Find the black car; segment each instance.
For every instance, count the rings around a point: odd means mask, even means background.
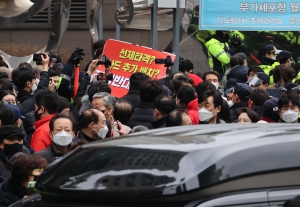
[[[159,129],[141,132],[127,137],[109,139],[85,145],[69,154],[60,160],[49,165],[39,178],[35,186],[38,193],[11,206],[101,206],[105,207],[112,206],[152,206],[156,207],[165,206],[205,207],[220,206],[282,206],[285,200],[292,198],[300,194],[300,128],[298,124],[226,124],[224,125],[202,125]]]

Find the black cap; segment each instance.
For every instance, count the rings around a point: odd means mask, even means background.
[[[265,109],[265,113],[276,112],[277,114],[278,108],[278,98],[270,98],[270,99],[266,101],[263,105],[264,109]]]
[[[7,105],[13,110],[14,114],[14,122],[15,122],[19,119],[21,118],[22,119],[26,118],[23,116],[22,117],[21,110],[17,105],[9,104]]]
[[[292,57],[292,55],[289,51],[283,50],[277,55],[278,60],[279,59],[288,59]]]
[[[251,78],[248,82],[247,80],[247,84],[251,85],[249,86],[254,86],[254,87],[259,85],[263,83],[263,82],[265,83],[269,83],[270,79],[270,76],[263,72],[255,72],[253,78]]]
[[[5,125],[4,127],[3,125],[1,129],[0,127],[0,140],[6,139],[10,139],[9,138],[16,135],[20,137],[20,139],[23,139],[24,138],[24,134],[22,130],[17,126],[13,125]]]
[[[264,56],[267,52],[267,54],[274,53],[275,53],[275,50],[273,45],[268,45],[264,47],[263,50],[263,54]]]
[[[251,93],[252,89],[248,84],[242,83],[237,83],[233,90],[233,93],[238,95],[241,98],[249,97],[250,93]]]

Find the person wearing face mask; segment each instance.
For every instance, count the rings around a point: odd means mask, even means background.
[[[233,98],[233,93],[234,87],[232,87],[225,91],[222,98],[226,101],[230,109],[234,104],[232,100]]]
[[[246,82],[246,83],[250,85],[252,89],[256,89],[259,88],[265,90],[266,92],[269,86],[270,77],[266,74],[262,72],[255,72],[253,78],[252,78]]]
[[[29,182],[35,183],[35,181],[42,172],[47,165],[47,161],[39,155],[33,154],[28,154],[18,153],[14,159],[13,163],[12,176],[6,182],[1,185],[0,194],[0,206],[9,206],[14,203],[30,195],[28,193]]]
[[[116,101],[115,97],[108,93],[104,92],[98,92],[93,95],[93,97],[92,106],[100,111],[104,114],[106,119],[111,122],[112,130],[112,137],[117,137],[125,133],[129,133],[131,129],[131,128],[127,126],[122,124],[117,120],[116,121],[113,115],[114,108],[115,110]],[[133,114],[132,122],[134,122],[134,116]],[[147,103],[147,106],[149,106],[149,103]],[[120,132],[121,129],[125,129]],[[150,111],[149,109],[147,112]],[[142,92],[141,95],[143,94]],[[152,110],[153,112],[153,107]]]
[[[42,150],[43,150],[49,147],[51,143],[51,139],[49,131],[49,123],[51,119],[54,115],[58,113],[59,103],[59,99],[57,94],[47,89],[41,91],[36,94],[35,99],[35,107],[34,116],[36,121],[34,124],[35,130],[32,136],[31,142],[30,145],[34,150],[36,152]]]
[[[208,81],[212,83],[215,87],[217,91],[218,91],[221,96],[222,94],[223,93],[219,90],[220,84],[220,74],[218,72],[214,71],[207,71],[209,72],[205,72],[203,75],[204,81]]]
[[[221,80],[226,71],[229,67],[230,57],[231,56],[235,54],[235,48],[240,45],[241,45],[243,41],[242,40],[240,36],[236,34],[232,36],[231,40],[231,44],[229,47],[228,41],[229,43],[230,36],[227,31],[223,31],[217,30],[215,34],[212,36],[206,39],[205,44],[206,47],[208,52],[208,61],[210,69],[218,72],[221,76]]]
[[[263,69],[264,72],[271,77],[272,75],[272,71],[275,67],[280,65],[276,60],[276,53],[278,53],[278,51],[274,45],[268,45],[264,47],[262,52],[263,56],[261,60],[261,64],[258,66]],[[273,84],[274,82],[273,78],[270,78],[270,84]]]
[[[278,103],[278,110],[280,117],[280,122],[291,123],[297,123],[299,122],[298,118],[300,110],[299,111],[300,105],[300,103],[298,97],[295,93],[291,92],[286,93],[288,94],[284,94],[279,98]]]
[[[2,177],[9,178],[11,174],[11,171],[12,167],[10,162],[9,161],[10,158],[17,153],[23,151],[23,140],[24,136],[23,132],[19,127],[10,125],[7,125],[0,128],[0,174]]]
[[[252,90],[252,89],[248,84],[242,83],[237,83],[233,90],[233,98],[232,98],[234,105],[230,108],[230,112],[231,122],[235,122],[239,113],[240,109],[244,107],[248,107],[248,102],[250,94]]]
[[[107,134],[109,130],[106,124],[106,118],[104,114],[100,111],[96,109],[88,109],[81,114],[79,118],[79,127],[80,129],[73,141],[73,143],[75,143],[81,140],[87,140],[85,141],[92,142],[97,140],[101,140],[105,138],[106,138]]]
[[[35,96],[37,92],[48,88],[49,81],[48,70],[49,56],[46,56],[46,59],[42,54],[42,62],[43,68],[41,72],[40,73],[40,80],[38,85],[37,86],[36,80],[36,76],[34,71],[31,66],[27,63],[28,64],[22,63],[20,64],[19,68],[13,70],[12,73],[12,80],[19,90],[17,97],[18,106],[20,107],[22,114],[23,115],[28,114],[27,113],[35,110],[34,105],[35,100]],[[36,85],[36,89],[33,93],[33,90]]]
[[[61,114],[56,114],[50,121],[49,125],[50,129],[51,143],[50,147],[36,153],[37,154],[46,159],[49,164],[55,160],[56,159],[66,154],[71,146],[73,139],[75,135],[75,127],[76,125],[72,119],[67,115]]]
[[[220,113],[222,107],[223,101],[223,99],[220,94],[216,91],[208,91],[204,93],[199,97],[198,98],[198,112],[200,121],[199,124],[222,124],[226,122],[218,118],[218,114]]]

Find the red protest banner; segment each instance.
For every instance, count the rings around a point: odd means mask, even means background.
[[[147,74],[150,78],[155,79],[163,79],[166,75],[166,69],[163,64],[155,64],[155,59],[164,59],[168,56],[172,57],[172,61],[174,61],[176,56],[172,54],[151,49],[151,48],[140,46],[125,42],[111,39],[106,41],[104,50],[103,54],[107,56],[112,62],[111,69],[112,74],[113,72],[113,80],[108,82],[112,90],[112,95],[119,98],[127,94],[129,87],[130,82],[129,79],[132,74],[136,72],[141,72]],[[96,69],[95,73],[104,72],[105,68],[102,64]]]

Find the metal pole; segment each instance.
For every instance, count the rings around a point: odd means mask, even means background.
[[[153,47],[151,48],[156,50],[157,48],[157,18],[158,4],[158,0],[153,0],[153,5],[151,9],[151,31],[150,35],[151,33],[150,46]]]
[[[99,39],[103,39],[103,0],[99,9]]]
[[[116,40],[120,40],[120,26],[117,22],[116,25]],[[116,0],[116,10],[118,10],[120,6],[120,0]]]
[[[172,68],[172,72],[178,72],[179,70],[179,46],[180,28],[180,0],[177,0],[176,3],[176,9],[173,9],[173,40],[172,44],[173,48],[173,53],[175,53],[176,57],[174,64]]]

